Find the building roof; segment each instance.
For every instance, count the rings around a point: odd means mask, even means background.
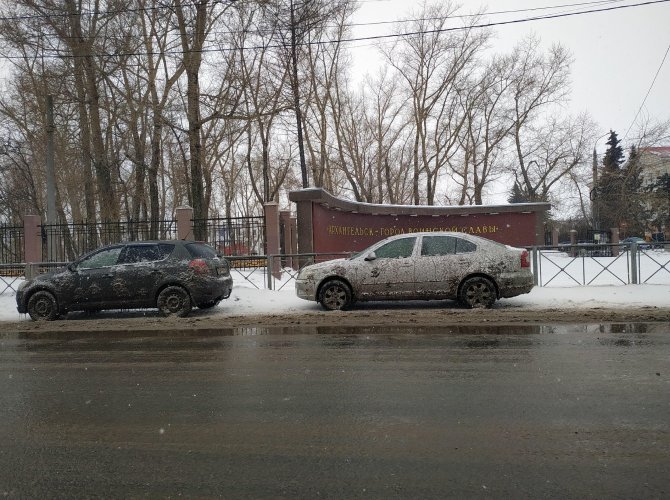
[[[665,146],[661,147],[649,147],[641,148],[641,153],[648,153],[665,158],[670,158],[670,146]]]

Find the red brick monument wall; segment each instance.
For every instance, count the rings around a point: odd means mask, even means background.
[[[542,222],[544,212],[550,209],[549,203],[510,204],[506,205],[437,207],[433,206],[380,205],[352,202],[336,198],[321,189],[306,189],[289,193],[289,199],[297,204],[298,244],[298,253],[317,253],[348,252],[362,250],[373,243],[392,235],[426,231],[452,231],[472,234],[514,246],[544,245],[544,228]]]

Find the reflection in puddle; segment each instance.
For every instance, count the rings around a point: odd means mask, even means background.
[[[617,324],[585,324],[545,325],[462,325],[436,326],[345,326],[306,326],[282,327],[244,327],[222,330],[221,335],[248,336],[255,336],[297,334],[337,335],[436,335],[526,335],[549,334],[586,333],[625,333],[632,334],[657,333],[668,330],[668,325],[656,323],[631,323]]]
[[[113,350],[123,349],[130,344],[140,346],[147,343],[155,347],[174,347],[180,344],[184,349],[203,350],[221,347],[229,347],[236,342],[248,342],[257,347],[288,347],[307,342],[315,342],[324,347],[343,349],[365,346],[370,347],[391,346],[401,348],[405,346],[418,346],[422,348],[430,348],[446,342],[455,347],[486,350],[529,347],[536,343],[547,341],[537,338],[541,336],[585,335],[579,342],[589,339],[602,345],[620,348],[629,348],[652,345],[651,334],[667,334],[669,329],[667,323],[615,323],[611,324],[520,325],[455,325],[433,326],[307,326],[299,325],[276,327],[255,327],[188,329],[179,331],[153,330],[90,332],[54,332],[47,334],[36,332],[26,332],[0,335],[3,345],[9,345],[15,342],[30,350],[53,349],[66,351],[76,346],[81,351],[98,349]]]

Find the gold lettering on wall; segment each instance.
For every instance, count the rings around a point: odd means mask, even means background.
[[[342,236],[346,236],[381,237],[385,238],[391,236],[408,233],[429,232],[459,232],[476,235],[491,234],[498,232],[500,228],[496,225],[468,226],[430,227],[431,228],[417,227],[378,227],[330,225],[326,229],[327,235]]]

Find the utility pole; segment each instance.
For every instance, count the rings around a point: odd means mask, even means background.
[[[55,130],[53,112],[53,99],[52,95],[47,95],[46,100],[47,113],[46,118],[47,147],[46,162],[47,202],[47,255],[48,261],[53,262],[54,251],[52,239],[52,235],[54,228],[49,226],[56,224],[55,182],[54,161],[54,132]]]

